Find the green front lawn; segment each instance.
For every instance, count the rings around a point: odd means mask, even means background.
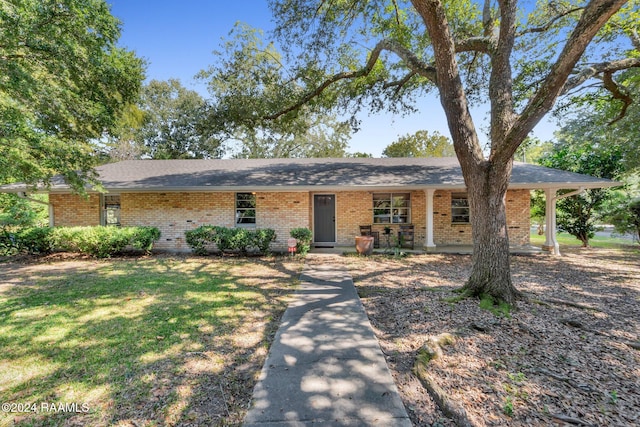
[[[597,248],[605,248],[614,249],[619,248],[622,246],[629,246],[634,244],[631,240],[613,237],[594,236],[590,241],[590,246]],[[563,232],[557,232],[557,239],[560,246],[571,247],[582,247],[582,242],[570,234]],[[539,235],[535,232],[531,232],[531,244],[538,246],[543,245],[545,241],[545,235]]]
[[[299,272],[300,263],[275,260],[249,260],[159,257],[154,258],[102,261],[80,260],[58,261],[48,264],[0,263],[0,403],[31,404],[30,412],[0,412],[0,425],[50,426],[79,425],[215,425],[241,422],[252,388]],[[44,410],[52,404],[71,404],[72,412]]]

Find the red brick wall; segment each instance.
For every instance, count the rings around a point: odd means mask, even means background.
[[[156,248],[160,249],[181,250],[187,251],[189,248],[185,241],[184,233],[201,225],[208,224],[229,227],[234,226],[235,216],[235,194],[230,192],[213,193],[197,192],[169,192],[165,193],[121,193],[121,226],[153,226],[158,228],[161,232],[160,240],[156,243]]]
[[[372,192],[349,192],[340,192],[336,193],[336,214],[337,244],[341,246],[355,246],[355,236],[360,236],[359,225],[367,225],[372,223]]]

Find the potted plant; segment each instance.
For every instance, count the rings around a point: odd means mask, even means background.
[[[355,239],[356,250],[359,255],[370,255],[373,253],[374,243],[374,236],[364,235],[366,236],[356,236]]]

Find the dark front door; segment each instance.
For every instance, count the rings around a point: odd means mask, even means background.
[[[335,224],[335,195],[314,195],[314,239],[315,243],[335,243],[336,239]]]

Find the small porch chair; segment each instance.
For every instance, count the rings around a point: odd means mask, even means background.
[[[406,248],[414,249],[414,227],[411,223],[406,225],[400,225],[400,228],[398,232],[398,239],[401,247]]]

